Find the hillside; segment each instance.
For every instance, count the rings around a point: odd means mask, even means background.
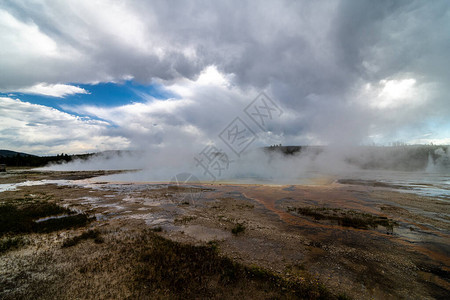
[[[45,166],[50,163],[60,163],[69,162],[75,159],[87,160],[89,158],[93,156],[101,156],[105,159],[107,159],[125,154],[130,154],[132,151],[116,150],[110,150],[101,152],[84,154],[75,154],[71,155],[62,153],[57,155],[47,156],[39,156],[8,150],[0,150],[0,164],[6,164],[7,167],[41,167]]]
[[[16,152],[16,151],[0,149],[0,157],[16,157],[17,155],[24,156],[34,156],[36,155],[26,154],[28,153]]]
[[[89,154],[74,155],[62,154],[54,156],[40,156],[32,155],[25,153],[8,150],[0,150],[0,164],[6,164],[7,167],[41,167],[46,165],[51,162],[59,163],[60,162],[68,162],[75,158],[82,159],[86,159],[95,153]]]

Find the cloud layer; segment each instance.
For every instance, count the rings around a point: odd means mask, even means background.
[[[16,92],[28,94],[34,94],[55,97],[63,97],[67,95],[80,94],[88,94],[89,92],[82,88],[76,86],[64,84],[53,84],[39,83],[29,87],[19,88],[12,90],[4,90],[4,92]]]
[[[276,121],[271,131],[259,134],[259,146],[272,143],[295,144],[313,144],[386,143],[400,140],[406,142],[447,142],[450,135],[450,105],[448,100],[450,76],[450,39],[450,4],[446,1],[233,1],[80,1],[26,1],[14,0],[0,3],[0,91],[36,93],[58,97],[74,93],[88,93],[75,85],[84,83],[115,82],[130,78],[141,83],[159,83],[178,96],[168,100],[156,100],[149,97],[144,101],[120,107],[99,107],[95,104],[82,106],[64,103],[65,110],[92,117],[81,121],[70,121],[66,125],[81,128],[88,139],[71,135],[70,140],[91,150],[104,146],[160,149],[182,145],[196,150],[209,142],[217,142],[217,136],[226,125],[242,113],[243,108],[263,89],[284,108],[283,117]],[[33,140],[33,151],[61,151],[61,140],[42,140],[41,145],[24,133],[12,139],[12,124],[38,122],[3,111],[2,139],[5,146],[23,145]],[[65,151],[75,152],[84,148],[68,143]],[[53,127],[37,127],[36,136],[43,130],[58,133]],[[30,128],[14,126],[16,132],[33,132]],[[2,100],[4,108],[12,105],[10,100]],[[93,120],[100,118],[107,123],[102,125]],[[38,116],[47,114],[41,106]]]
[[[129,146],[129,141],[122,137],[112,136],[107,133],[109,124],[103,121],[89,119],[77,117],[46,106],[32,104],[15,99],[0,97],[0,143],[3,149],[19,149],[25,152],[46,155],[49,153],[67,153],[69,148],[74,153],[80,153],[92,151],[100,151],[118,148],[125,148]]]

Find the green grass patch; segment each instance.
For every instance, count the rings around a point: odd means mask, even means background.
[[[243,224],[239,223],[237,224],[233,227],[231,231],[233,233],[231,234],[237,235],[244,232],[246,228]]]
[[[392,232],[394,227],[398,225],[396,222],[386,217],[379,216],[366,213],[359,212],[352,210],[321,207],[289,207],[288,211],[311,217],[317,220],[328,220],[337,222],[341,226],[363,229],[376,228],[379,226],[383,226],[387,230]]]
[[[26,199],[22,201],[11,201],[11,203],[6,203],[0,204],[0,236],[10,233],[17,234],[35,232],[50,232],[63,229],[84,226],[91,220],[86,214],[77,214],[73,211],[55,204],[44,201],[31,201]],[[49,218],[40,222],[38,220],[44,218]]]

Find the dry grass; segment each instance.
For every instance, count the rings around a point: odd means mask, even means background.
[[[28,243],[27,239],[22,236],[6,236],[0,239],[0,254],[7,252],[7,251],[19,248],[27,244]]]
[[[88,230],[79,235],[76,236],[65,240],[63,243],[62,247],[65,248],[74,246],[81,242],[81,241],[90,239],[94,240],[95,243],[99,244],[104,242],[103,238],[101,236],[99,231],[97,230]]]
[[[382,226],[391,233],[394,226],[398,226],[396,222],[386,217],[379,216],[366,213],[358,212],[353,210],[321,207],[289,207],[287,211],[297,213],[306,216],[311,217],[318,221],[322,220],[335,221],[341,226],[362,229],[377,228],[378,226]]]
[[[6,203],[0,203],[0,237],[6,234],[15,234],[35,232],[50,232],[70,228],[85,226],[91,219],[85,214],[77,214],[71,210],[45,200],[32,200],[24,198],[10,201]],[[40,218],[63,215],[64,217],[45,220],[41,222],[36,222]]]
[[[26,298],[41,299],[55,298],[62,299],[82,298],[86,299],[113,298],[117,299],[130,298],[149,299],[214,298],[229,299],[238,297],[253,298],[282,298],[327,299],[336,298],[317,281],[292,278],[288,279],[257,267],[247,267],[220,255],[217,250],[217,245],[194,246],[170,241],[147,229],[138,230],[115,227],[101,232],[104,243],[98,244],[92,241],[94,235],[99,236],[100,232],[95,234],[75,235],[76,242],[71,247],[61,248],[64,240],[52,245],[10,256],[6,259],[10,269],[2,271],[0,278],[0,299],[22,299]],[[46,234],[49,240],[54,239],[56,233]]]

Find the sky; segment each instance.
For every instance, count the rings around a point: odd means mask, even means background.
[[[85,153],[108,150],[142,150],[154,153],[199,152],[212,144],[238,156],[248,149],[276,144],[291,145],[389,145],[396,142],[412,144],[450,144],[450,2],[445,0],[427,1],[368,1],[360,0],[330,1],[125,1],[82,0],[65,1],[1,0],[0,5],[0,148],[40,155]],[[233,130],[246,132],[247,136],[234,137]]]

